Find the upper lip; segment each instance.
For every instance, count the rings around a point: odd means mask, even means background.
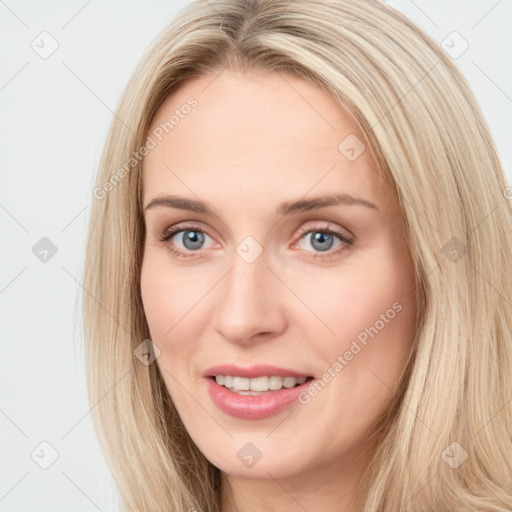
[[[298,378],[311,376],[311,375],[294,370],[263,364],[254,365],[249,367],[241,367],[228,364],[224,364],[208,368],[204,373],[205,378],[219,375],[238,376],[248,378],[253,378],[265,376],[270,376],[293,377]]]

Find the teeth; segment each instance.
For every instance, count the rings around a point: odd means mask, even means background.
[[[261,377],[249,379],[247,379],[249,382],[249,387],[251,391],[268,391],[269,389],[269,378],[265,376]]]
[[[269,378],[269,389],[272,390],[277,390],[281,389],[283,381],[282,377],[274,376]]]
[[[279,390],[283,388],[291,388],[302,384],[306,381],[306,377],[302,377],[298,379],[293,377],[267,376],[259,377],[250,379],[236,376],[231,376],[217,375],[215,378],[217,384],[222,385],[235,392],[243,392],[240,394],[259,394],[250,392],[263,392]]]
[[[250,379],[246,378],[238,377],[234,377],[233,379],[233,383],[232,387],[237,390],[249,390],[250,388]]]

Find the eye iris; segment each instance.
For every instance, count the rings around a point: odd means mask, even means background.
[[[182,236],[183,243],[186,248],[192,250],[200,248],[200,247],[204,240],[204,234],[197,231],[191,230],[185,230]],[[191,242],[192,246],[187,245],[187,242]]]
[[[332,235],[328,234],[325,234],[321,232],[316,232],[313,237],[313,241],[312,243],[313,247],[314,247],[321,251],[328,250],[332,245],[333,239]],[[325,243],[326,240],[330,241],[327,248],[325,245],[320,245],[320,247],[315,247],[315,243],[319,241],[320,244]]]
[[[204,235],[200,230],[188,229],[183,229],[181,237],[182,242],[186,249],[193,251],[200,248],[204,241]],[[332,247],[334,236],[328,231],[316,231],[311,233],[312,237],[312,244],[315,249],[322,252],[327,251]]]

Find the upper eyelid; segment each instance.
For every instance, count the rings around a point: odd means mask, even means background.
[[[316,223],[308,227],[302,226],[296,230],[297,232],[296,236],[300,238],[293,244],[295,244],[305,235],[315,230],[320,232],[324,230],[329,231],[333,231],[335,236],[344,237],[352,242],[356,239],[351,232],[342,226],[332,227],[328,221],[324,220],[318,220],[309,222]],[[199,228],[198,230],[204,233],[215,241],[214,237],[208,233],[208,229],[203,228],[201,221],[183,221],[185,222],[175,224],[167,228],[162,232],[161,237],[165,237],[168,233],[172,239],[177,234],[188,229]],[[340,241],[345,242],[342,237]]]
[[[292,244],[290,248],[294,251],[306,235],[315,231],[320,232],[330,232],[332,236],[337,237],[341,246],[333,250],[322,252],[311,251],[302,249],[300,250],[309,254],[314,261],[323,262],[327,262],[332,261],[341,256],[352,249],[357,242],[357,238],[349,231],[350,235],[346,235],[346,228],[337,225],[333,229],[324,219],[323,224],[318,224],[308,227],[302,224],[294,238],[298,237]],[[165,230],[159,237],[160,241],[168,245],[173,245],[167,249],[179,257],[187,259],[195,258],[200,258],[205,255],[203,250],[196,251],[176,248],[172,239],[179,233],[196,228],[211,238],[214,243],[218,245],[214,237],[210,236],[207,229],[203,229],[200,222],[188,221],[183,221],[183,224],[178,222]],[[323,222],[318,220],[310,222]]]

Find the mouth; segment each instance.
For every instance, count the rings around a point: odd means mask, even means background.
[[[308,391],[308,387],[314,383],[314,377],[310,376],[277,376],[273,375],[253,377],[246,377],[218,374],[216,375],[205,376],[206,390],[215,406],[224,413],[234,417],[246,420],[256,420],[268,418],[275,415],[300,402],[300,396]]]
[[[302,385],[314,379],[312,376],[304,376],[300,377],[272,375],[255,377],[251,378],[239,376],[218,374],[208,377],[220,386],[222,386],[233,393],[241,395],[256,395],[269,394],[280,391],[284,389],[291,389]]]

